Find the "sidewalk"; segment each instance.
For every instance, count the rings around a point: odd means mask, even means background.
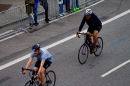
[[[10,8],[16,7],[24,5],[24,0],[0,0],[0,4],[7,4],[12,5]]]

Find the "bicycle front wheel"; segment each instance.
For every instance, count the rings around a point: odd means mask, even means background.
[[[24,85],[27,86],[38,86],[31,80],[30,80]]]
[[[97,47],[97,51],[93,53],[96,55],[94,56],[99,56],[101,53],[103,49],[103,39],[100,37],[98,37],[98,41],[96,47]]]
[[[50,70],[51,71],[46,72],[45,77],[46,77],[45,84],[44,86],[55,86],[56,80],[56,75],[54,71]]]
[[[87,61],[89,52],[88,47],[86,44],[83,44],[80,48],[78,54],[78,60],[80,64],[83,64]]]

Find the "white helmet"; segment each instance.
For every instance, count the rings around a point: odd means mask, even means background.
[[[90,14],[92,14],[92,10],[90,9],[86,9],[85,13],[85,17],[86,16]]]

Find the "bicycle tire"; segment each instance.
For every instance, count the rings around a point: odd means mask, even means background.
[[[82,64],[86,63],[86,62],[88,58],[89,53],[88,46],[85,44],[81,45],[81,46],[78,53],[78,60],[80,64]]]
[[[101,53],[103,49],[103,39],[100,37],[98,37],[98,41],[96,47],[97,47],[97,51],[95,52],[94,53],[95,56],[99,56]]]
[[[44,86],[55,86],[56,80],[56,75],[54,71],[52,70],[48,71],[47,71],[45,75],[46,78],[44,79],[46,79],[45,82]]]
[[[29,80],[25,85],[26,86],[39,86],[37,85],[33,82],[33,81]]]

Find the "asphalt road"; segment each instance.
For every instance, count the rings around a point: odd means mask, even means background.
[[[103,38],[104,44],[103,52],[102,53],[99,57],[95,57],[94,55],[89,55],[89,57],[87,61],[84,65],[79,65],[77,54],[78,56],[78,51],[80,47],[83,42],[83,37],[82,35],[80,39],[77,37],[72,37],[76,32],[77,30],[83,15],[84,10],[80,12],[51,24],[33,33],[27,34],[23,34],[19,36],[19,41],[18,41],[17,37],[1,42],[1,47],[5,43],[7,48],[9,48],[8,50],[3,48],[3,50],[8,56],[1,57],[0,61],[1,59],[0,67],[5,64],[16,59],[21,58],[25,58],[22,56],[29,54],[31,48],[31,44],[36,43],[40,43],[42,47],[45,47],[47,48],[49,52],[53,55],[54,59],[52,65],[48,69],[48,70],[53,69],[56,73],[57,79],[56,86],[129,86],[130,84],[130,74],[129,69],[130,71],[129,65],[130,67],[129,61],[128,63],[121,66],[119,65],[129,60],[129,55],[130,51],[129,50],[130,46],[129,44],[130,40],[129,35],[130,37],[130,29],[129,31],[130,23],[130,12],[126,13],[125,11],[129,10],[130,4],[126,1],[123,0],[121,6],[119,10],[116,9],[119,5],[119,1],[117,0],[111,1],[113,0],[108,0],[110,1],[105,1],[99,4],[92,7],[91,8],[98,14],[100,19],[101,18],[103,23],[103,27],[99,35]],[[25,59],[13,65],[8,67],[1,70],[0,71],[0,86],[23,86],[25,83],[29,78],[28,73],[24,76],[20,73],[21,69],[20,68],[26,65],[27,59]],[[68,40],[63,38],[70,37],[71,35],[72,39],[69,40],[59,44],[57,46],[53,46],[49,48],[46,47],[47,46],[51,44],[60,40]],[[16,51],[18,48],[19,52],[13,54],[9,53],[5,52],[7,51],[9,52],[10,48],[12,48],[12,53]],[[103,75],[117,66],[119,67],[116,69],[103,77]],[[24,37],[26,36],[31,36],[30,39]],[[45,32],[42,36],[40,31]],[[120,14],[122,13],[124,12],[127,14],[122,14],[122,18]],[[83,29],[84,31],[87,27],[87,24]],[[19,43],[20,40],[26,43]],[[34,64],[34,61],[33,63],[30,68],[32,68]],[[27,39],[28,41],[32,42],[30,43],[26,42]],[[9,47],[8,46],[12,44],[12,45],[13,46]],[[113,20],[109,20],[111,17]],[[12,47],[15,47],[14,50]],[[25,40],[22,39],[25,38],[26,40]],[[11,44],[8,43],[11,42]],[[46,32],[49,31],[51,32]],[[23,45],[25,44],[26,46]]]

